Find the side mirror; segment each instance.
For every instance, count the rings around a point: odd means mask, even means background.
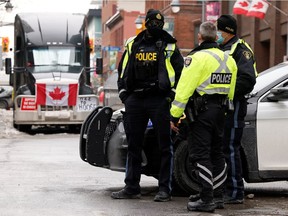
[[[11,74],[12,72],[12,67],[11,58],[6,58],[5,61],[5,73],[7,74]]]
[[[101,58],[97,58],[96,61],[96,74],[97,74],[101,75],[103,72],[103,59]]]
[[[288,102],[288,87],[276,87],[278,88],[274,88],[270,90],[270,93],[268,97],[267,96],[268,100],[276,102],[277,101],[285,101],[287,100]]]

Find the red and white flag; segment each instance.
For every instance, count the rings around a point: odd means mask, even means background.
[[[248,0],[237,0],[234,5],[233,8],[233,13],[236,14],[241,14],[246,15],[248,12],[250,4]]]
[[[269,5],[266,0],[252,0],[250,7],[247,14],[245,15],[248,16],[253,16],[261,19],[265,19],[264,18],[268,9]]]
[[[49,84],[37,83],[36,86],[36,104],[39,105],[60,106],[72,106],[76,105],[78,88],[78,84],[65,84],[57,85]]]

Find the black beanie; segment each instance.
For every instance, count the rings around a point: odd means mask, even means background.
[[[164,17],[159,10],[149,9],[147,12],[145,20],[145,24],[146,24],[151,20],[161,20],[164,24]]]
[[[230,15],[221,15],[217,20],[217,26],[218,30],[222,30],[222,31],[235,35],[237,34],[237,23],[235,18]]]

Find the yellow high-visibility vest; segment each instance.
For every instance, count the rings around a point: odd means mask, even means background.
[[[176,89],[176,93],[175,98],[172,104],[171,110],[171,115],[176,118],[180,118],[182,115],[185,109],[190,97],[194,94],[195,91],[201,96],[205,94],[216,94],[227,95],[230,100],[233,100],[236,82],[237,72],[237,66],[235,60],[231,56],[216,48],[212,48],[208,49],[202,50],[187,56],[185,62],[185,67],[183,68],[181,76]]]

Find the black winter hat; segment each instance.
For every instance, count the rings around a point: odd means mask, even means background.
[[[235,35],[237,34],[237,24],[236,20],[233,16],[229,15],[221,15],[217,20],[217,26],[218,30],[221,30],[228,33]]]
[[[164,17],[159,10],[151,9],[150,8],[147,12],[145,20],[145,24],[147,24],[149,21],[154,20],[159,20],[163,22],[164,24]]]

